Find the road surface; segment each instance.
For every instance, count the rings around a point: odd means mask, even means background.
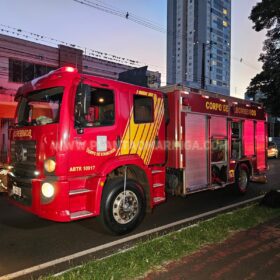
[[[11,273],[59,258],[122,238],[105,234],[96,219],[88,219],[70,223],[59,223],[43,220],[31,214],[25,212],[9,204],[7,200],[4,196],[0,196],[0,277],[7,274]],[[280,160],[269,160],[268,184],[255,184],[251,183],[248,193],[244,196],[240,197],[232,195],[229,189],[223,189],[215,191],[207,191],[191,195],[186,198],[174,197],[168,197],[167,202],[155,208],[152,214],[147,214],[141,225],[133,232],[130,235],[171,223],[186,218],[190,217],[260,195],[269,190],[275,188],[280,188],[280,179],[279,175],[280,165]]]

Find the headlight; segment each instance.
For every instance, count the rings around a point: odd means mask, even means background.
[[[47,183],[43,183],[41,190],[42,191],[42,195],[46,198],[50,198],[54,196],[54,194],[55,190],[53,185],[49,183],[45,182]]]
[[[8,165],[7,168],[10,172],[14,167],[10,165]]]
[[[46,171],[50,173],[54,172],[56,167],[56,163],[55,160],[51,159],[47,159],[44,164],[44,167]]]

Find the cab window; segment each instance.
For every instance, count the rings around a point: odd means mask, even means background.
[[[140,123],[150,123],[154,121],[153,98],[151,97],[144,96],[138,95],[134,95],[134,122],[139,124]]]
[[[110,126],[115,123],[115,112],[114,91],[102,88],[92,87],[85,84],[81,84],[78,88],[76,96],[75,105],[75,127],[91,127]]]

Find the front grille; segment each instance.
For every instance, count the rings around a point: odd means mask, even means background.
[[[32,179],[35,178],[36,164],[36,142],[30,140],[22,141],[24,140],[11,141],[11,163],[13,167],[12,173],[8,177],[8,190],[9,196],[22,204],[27,206],[31,206],[32,202]],[[18,191],[20,191],[20,196],[18,192]]]
[[[11,146],[11,162],[13,166],[14,167],[13,172],[16,177],[26,178],[30,178],[31,179],[35,177],[34,173],[36,169],[36,141],[27,140],[25,141],[21,140],[19,141],[12,141]]]

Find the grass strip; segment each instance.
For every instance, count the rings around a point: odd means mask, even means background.
[[[206,245],[224,241],[227,238],[234,232],[251,228],[257,225],[280,215],[280,209],[271,209],[254,205],[245,208],[239,209],[229,213],[221,214],[209,220],[200,222],[195,226],[171,233],[165,236],[139,243],[130,250],[116,254],[107,258],[100,260],[92,261],[78,268],[72,270],[58,277],[48,277],[42,279],[59,279],[63,280],[74,279],[95,279],[102,280],[132,279],[140,276],[157,266],[161,265],[165,262],[175,260],[194,252]]]

